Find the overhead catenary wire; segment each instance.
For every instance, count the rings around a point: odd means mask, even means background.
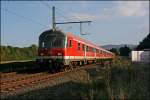
[[[44,27],[49,27],[46,25],[44,25],[39,22],[36,21],[27,17],[17,13],[13,11],[9,10],[5,8],[1,8],[2,10],[6,12],[21,18],[29,21],[35,24],[36,24],[40,25]]]
[[[72,20],[71,17],[68,17],[69,16],[75,17],[78,21],[81,21],[80,18],[76,16],[70,15],[67,16],[67,18],[70,18]],[[55,8],[58,9],[58,11],[62,11],[60,12],[61,13],[63,14],[63,13],[66,13],[66,11],[63,11],[62,9],[59,9],[59,8]],[[66,17],[65,15],[64,15]],[[63,12],[63,13],[62,13]]]
[[[40,2],[45,6],[49,8],[47,9],[51,9],[53,8],[46,3],[41,1]],[[56,12],[59,13],[64,19],[68,20],[65,16],[58,11]],[[55,9],[57,9],[56,7]]]
[[[59,9],[59,8],[54,8],[57,9],[57,13],[59,13],[64,19],[68,20],[70,18],[72,20],[71,18],[65,15],[64,15],[65,14],[65,11],[63,11],[62,9]],[[48,7],[49,9],[52,9],[52,7],[49,4],[43,1],[44,2],[40,1],[45,6]],[[70,15],[76,18],[77,20],[80,21],[80,18],[76,16]],[[62,12],[64,12],[62,13]],[[61,12],[60,12],[61,11]],[[63,13],[64,13],[64,14]]]

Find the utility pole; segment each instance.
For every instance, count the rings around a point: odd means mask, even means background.
[[[56,27],[55,24],[55,7],[52,7],[52,27],[53,31],[54,31]]]
[[[82,35],[82,23],[80,23],[80,33],[78,36],[79,36],[79,38],[81,33]]]
[[[79,23],[80,25],[80,32],[79,37],[81,33],[82,36],[82,23],[89,23],[93,21],[85,21],[71,22],[62,22],[56,23],[55,20],[55,7],[52,7],[52,28],[54,32],[56,29],[56,25],[59,24],[70,24]]]

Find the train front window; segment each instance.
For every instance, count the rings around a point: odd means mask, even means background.
[[[43,41],[42,43],[42,47],[45,47],[45,43]]]
[[[50,35],[47,35],[39,40],[39,47],[42,48],[63,48],[65,45],[65,37],[52,34],[48,34]]]

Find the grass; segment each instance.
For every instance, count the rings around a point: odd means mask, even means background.
[[[113,62],[113,66],[106,69],[105,68],[105,73],[99,72],[98,72],[96,77],[91,80],[88,84],[91,84],[84,90],[88,90],[87,92],[81,91],[82,94],[88,98],[88,100],[95,100],[108,99],[115,100],[113,99],[126,100],[132,100],[130,99],[139,100],[148,100],[150,99],[149,92],[149,65],[147,64],[143,64],[131,63],[128,59],[124,58],[116,58]],[[100,77],[102,78],[99,78]],[[90,91],[91,90],[93,91]]]

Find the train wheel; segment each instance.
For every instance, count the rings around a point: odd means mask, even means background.
[[[61,63],[59,65],[59,71],[63,71],[64,67],[64,65],[65,64]]]
[[[84,61],[82,61],[82,65],[84,65]]]

